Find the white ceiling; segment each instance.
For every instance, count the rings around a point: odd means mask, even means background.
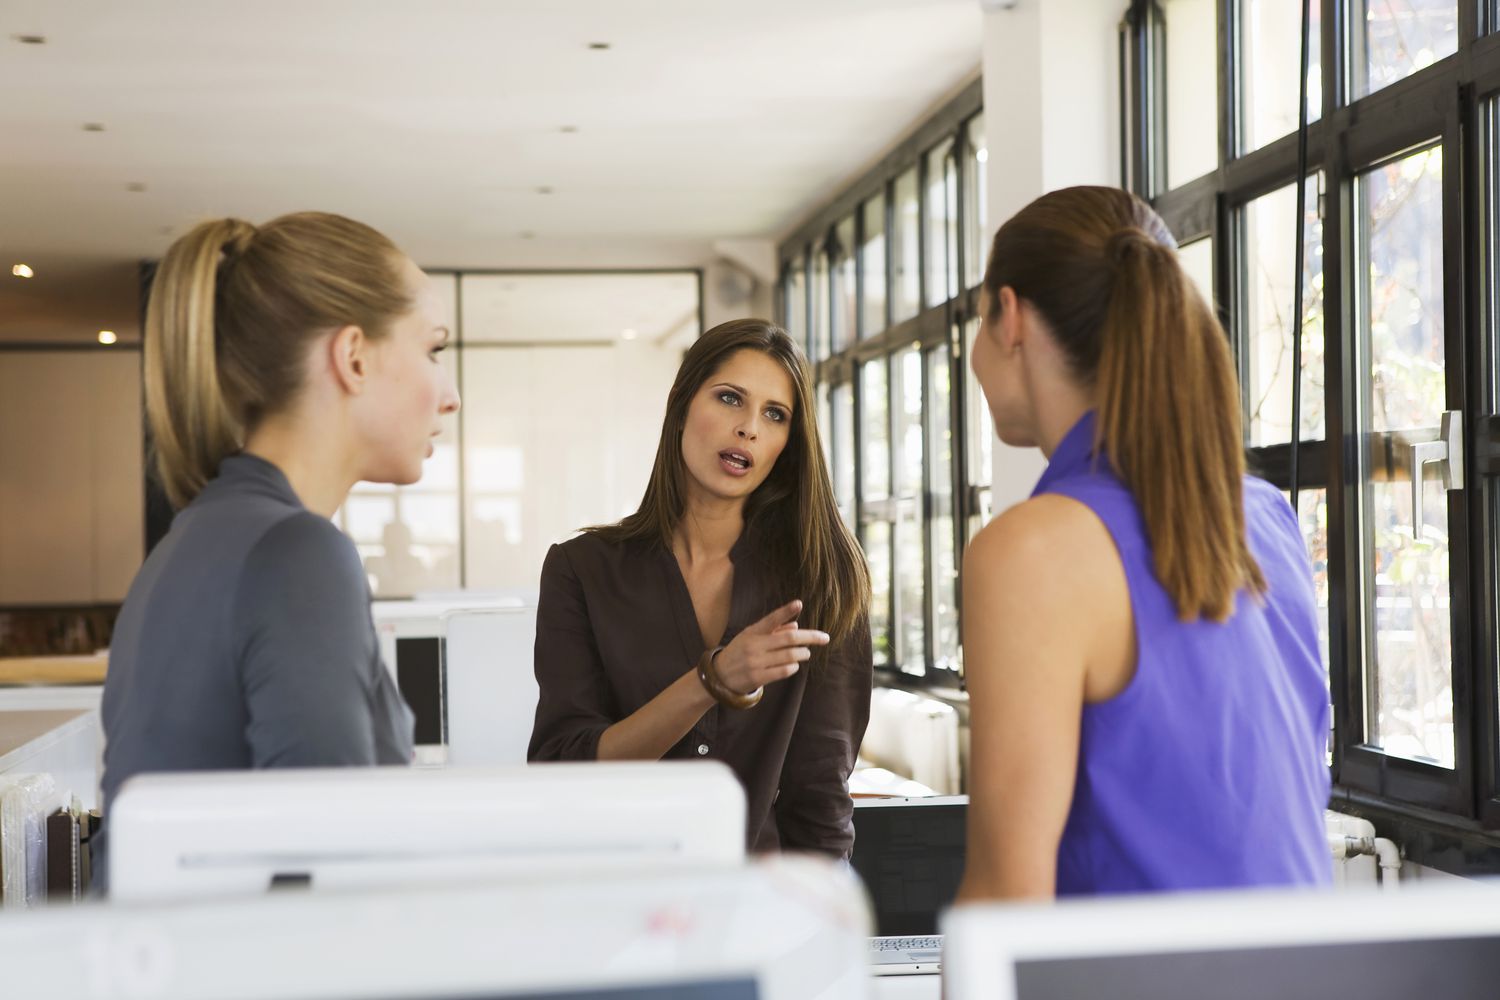
[[[257,221],[306,207],[342,212],[384,229],[425,267],[671,264],[717,238],[778,237],[978,70],[981,14],[977,0],[381,0],[221,2],[7,0],[0,9],[0,271],[0,333],[41,340],[90,323],[130,281],[134,261],[156,256],[195,219],[229,213]],[[27,283],[8,275],[15,259],[34,265],[39,275]],[[44,34],[47,45],[21,45],[16,34]]]

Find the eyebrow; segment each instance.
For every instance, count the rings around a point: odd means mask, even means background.
[[[746,389],[733,383],[725,382],[717,383],[717,385],[729,388],[734,390],[745,396],[752,395]],[[790,413],[792,412],[792,408],[788,405],[772,398],[767,404],[780,407]]]

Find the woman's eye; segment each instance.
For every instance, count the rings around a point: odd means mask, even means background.
[[[447,349],[447,344],[441,344],[431,349],[430,353],[430,357],[434,362],[438,361],[437,356]]]
[[[783,423],[787,418],[784,412],[775,408],[771,408],[766,411],[767,416],[774,422],[779,423]]]
[[[740,399],[739,394],[729,391],[723,391],[718,395],[721,401],[731,405],[740,405]]]

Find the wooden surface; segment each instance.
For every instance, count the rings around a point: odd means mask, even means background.
[[[60,656],[25,658],[0,658],[0,686],[21,685],[97,685],[103,683],[107,666],[107,655],[98,654],[87,656]]]

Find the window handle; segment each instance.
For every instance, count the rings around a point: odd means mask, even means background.
[[[1439,440],[1413,444],[1411,448],[1411,460],[1413,540],[1421,540],[1423,531],[1423,473],[1428,464],[1440,464],[1444,490],[1462,489],[1464,485],[1463,452],[1463,426],[1462,411],[1444,411],[1441,417]]]

